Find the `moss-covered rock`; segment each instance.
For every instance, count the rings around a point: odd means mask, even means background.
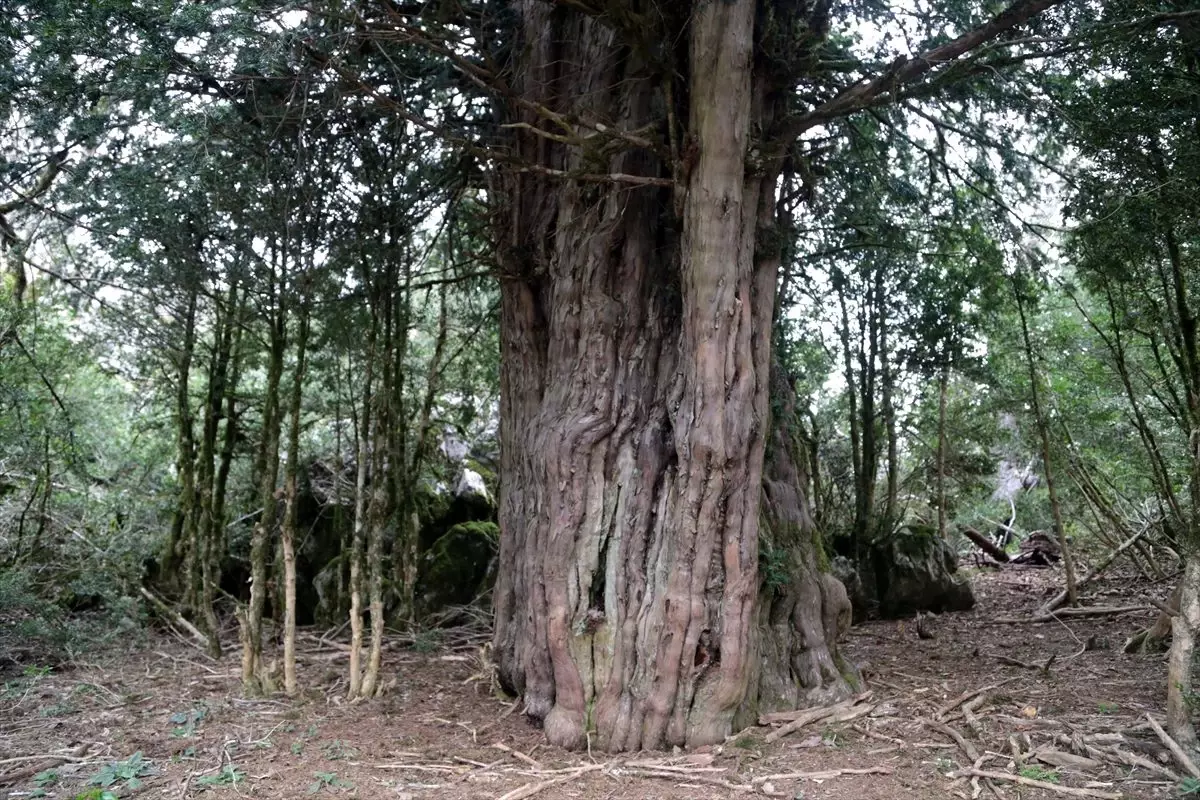
[[[452,606],[469,604],[490,588],[495,572],[495,557],[498,552],[499,528],[493,521],[472,521],[456,524],[439,537],[422,557],[417,589],[419,611],[424,617]]]
[[[909,616],[919,611],[941,612],[967,610],[974,606],[975,600],[969,580],[957,573],[957,558],[952,549],[933,529],[922,526],[904,527],[896,534],[872,546],[866,568],[860,572],[864,588],[880,617],[893,618]]]

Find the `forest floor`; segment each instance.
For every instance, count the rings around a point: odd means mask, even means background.
[[[546,746],[540,731],[489,691],[480,660],[481,633],[448,630],[440,639],[397,640],[384,656],[389,690],[378,700],[352,705],[344,702],[345,645],[306,631],[301,645],[300,684],[310,689],[294,700],[242,698],[236,657],[214,663],[179,640],[164,637],[128,652],[94,654],[53,673],[29,668],[0,686],[0,798],[73,798],[104,782],[118,798],[342,798],[465,799],[739,798],[768,795],[793,799],[879,800],[961,797],[1044,798],[1072,796],[1180,797],[1176,772],[1145,718],[1165,706],[1164,656],[1129,656],[1119,652],[1125,637],[1154,620],[1153,610],[1045,623],[996,623],[998,617],[1026,617],[1061,585],[1058,570],[972,571],[979,603],[974,611],[935,618],[933,639],[920,639],[912,622],[872,622],[854,627],[843,643],[845,656],[864,666],[871,692],[837,722],[819,721],[769,743],[770,727],[751,728],[704,752],[623,756],[567,752]],[[1093,605],[1134,605],[1137,591],[1164,601],[1168,585],[1131,587],[1132,577],[1117,574],[1092,586],[1086,602]],[[977,786],[957,772],[973,767],[1054,786],[1052,790],[991,778]],[[1114,766],[1127,755],[1142,766]]]

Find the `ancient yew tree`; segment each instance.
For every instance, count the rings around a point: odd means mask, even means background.
[[[818,49],[829,27],[828,5],[776,0],[703,0],[679,3],[516,0],[510,76],[498,84],[512,153],[501,173],[502,363],[501,563],[495,597],[494,653],[503,682],[524,695],[527,713],[542,720],[551,743],[579,747],[592,732],[601,749],[620,750],[717,742],[761,711],[802,704],[846,688],[833,643],[845,597],[839,583],[819,575],[788,417],[787,392],[772,394],[772,322],[781,245],[775,194],[783,168],[805,159],[796,137],[832,119],[893,100],[907,87],[932,92],[952,68],[967,77],[976,69],[961,57],[1055,3],[1021,2],[960,38],[821,96]],[[760,578],[760,543],[790,552],[786,580]]]

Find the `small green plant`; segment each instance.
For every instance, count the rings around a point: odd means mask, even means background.
[[[1118,705],[1114,703],[1102,702],[1097,704],[1098,712],[1102,714],[1115,714],[1119,709]]]
[[[316,780],[308,788],[308,794],[316,794],[324,789],[333,790],[338,788],[353,789],[354,787],[353,783],[339,778],[336,773],[322,772],[319,771],[314,773]]]
[[[1190,776],[1184,778],[1177,787],[1177,791],[1180,797],[1200,797],[1200,779]]]
[[[126,760],[107,764],[94,776],[88,781],[88,785],[97,786],[106,789],[118,784],[123,784],[126,789],[135,790],[141,787],[142,783],[141,778],[155,774],[157,770],[152,764],[143,757],[139,750]]]
[[[334,740],[323,745],[321,749],[326,758],[331,761],[342,760],[353,757],[357,755],[357,750],[341,740]]]
[[[190,745],[171,756],[171,763],[178,763],[184,759],[194,758],[196,754],[196,749],[194,745]]]
[[[218,773],[199,777],[196,781],[197,785],[203,787],[208,788],[231,785],[235,785],[245,780],[245,773],[238,769],[235,765],[230,764],[222,767]]]
[[[758,748],[759,744],[759,740],[753,735],[749,733],[745,733],[736,738],[733,743],[733,747],[746,750],[754,750]]]
[[[787,585],[790,581],[789,562],[789,555],[787,549],[768,547],[760,548],[759,559],[759,573],[767,590],[774,591]]]
[[[55,769],[48,769],[38,773],[33,776],[33,783],[39,788],[44,788],[52,786],[61,780],[61,776]]]
[[[291,743],[290,749],[292,754],[298,756],[302,755],[303,751],[303,742],[300,740],[296,740]]]
[[[1053,770],[1048,770],[1037,765],[1029,765],[1020,770],[1021,776],[1034,780],[1057,784],[1059,781],[1059,775],[1057,771]]]
[[[169,720],[174,726],[171,731],[171,737],[188,738],[195,736],[197,725],[208,716],[208,706],[201,704],[187,711],[172,713]]]
[[[72,800],[119,800],[118,796],[111,791],[96,788],[85,791],[76,795]]]

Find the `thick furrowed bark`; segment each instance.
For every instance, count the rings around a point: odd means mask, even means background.
[[[550,742],[579,747],[591,731],[602,749],[625,750],[722,740],[751,696],[757,703],[758,525],[768,408],[770,335],[778,254],[756,254],[757,231],[774,223],[774,172],[747,173],[751,126],[766,117],[766,103],[752,81],[754,7],[744,3],[704,4],[691,19],[687,126],[696,145],[678,222],[671,222],[672,195],[662,189],[549,181],[529,173],[512,175],[512,249],[502,296],[502,531],[494,652],[504,682],[524,695],[527,714],[543,720]],[[531,2],[522,4],[526,30],[539,32],[525,44],[524,97],[557,112],[636,131],[662,115],[664,98],[650,68],[615,43],[616,32],[596,20]],[[523,157],[554,169],[582,169],[590,157],[532,134],[517,141]],[[610,172],[659,178],[668,167],[647,151],[625,150],[607,158]],[[822,638],[820,597],[797,596],[796,604],[810,603],[816,630],[801,631],[782,658]],[[809,587],[821,595],[808,536]],[[517,115],[521,122],[543,124],[527,105]],[[575,43],[570,55],[555,50],[561,40]]]
[[[679,463],[673,508],[667,532],[684,555],[673,567],[666,595],[666,624],[657,652],[658,675],[648,703],[653,712],[672,705],[674,709],[666,739],[669,743],[706,743],[722,739],[729,731],[734,712],[745,694],[757,587],[757,527],[766,412],[767,364],[753,349],[753,338],[769,335],[774,297],[756,298],[754,248],[758,208],[758,180],[745,174],[751,116],[754,3],[701,4],[692,23],[691,131],[701,145],[685,201],[681,267],[683,311],[680,370],[684,387],[674,426]],[[643,743],[664,741],[657,712],[644,723]]]

